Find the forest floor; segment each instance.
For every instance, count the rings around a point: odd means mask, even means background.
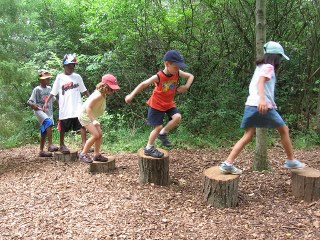
[[[149,184],[143,185],[138,182],[139,174],[137,154],[115,154],[116,169],[110,173],[100,174],[90,174],[88,165],[78,162],[61,162],[46,158],[37,158],[38,146],[27,146],[19,148],[0,150],[0,239],[176,239],[313,239],[320,239],[320,201],[310,203],[299,200],[292,196],[290,184],[290,170],[283,169],[284,155],[282,148],[276,147],[268,149],[268,155],[273,171],[263,173],[251,171],[253,151],[249,149],[242,151],[236,165],[245,170],[239,181],[239,206],[235,208],[220,209],[209,206],[204,202],[202,192],[203,170],[218,164],[227,157],[230,149],[207,150],[177,149],[170,150],[170,170],[171,185],[164,187]],[[311,167],[320,169],[320,147],[309,150],[295,150],[297,157]]]

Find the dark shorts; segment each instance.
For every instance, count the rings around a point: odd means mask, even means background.
[[[75,118],[71,118],[67,119],[59,120],[59,127],[61,131],[66,132],[71,131],[69,130],[77,131],[81,129],[82,127],[82,126],[79,121],[77,117]]]
[[[165,114],[168,116],[169,120],[171,120],[173,115],[177,113],[180,113],[178,109],[176,108],[172,108],[166,111],[160,111],[150,107],[148,107],[148,125],[152,126],[156,126],[164,124],[163,123],[164,118]]]
[[[259,113],[259,112],[256,106],[245,106],[244,114],[241,125],[241,128],[277,128],[282,126],[285,125],[285,122],[276,110],[277,109],[268,109],[267,113],[263,114]]]

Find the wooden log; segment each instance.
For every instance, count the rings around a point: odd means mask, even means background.
[[[115,158],[112,156],[107,156],[108,160],[109,161],[105,162],[93,161],[90,165],[89,171],[92,173],[104,173],[109,172],[115,169]]]
[[[223,208],[236,207],[238,203],[238,191],[239,175],[225,174],[220,171],[218,166],[213,167],[209,168],[204,171],[203,190],[202,188],[204,200],[209,204],[215,207],[219,208]]]
[[[292,169],[291,174],[291,181],[292,191],[293,195],[299,199],[303,200],[307,202],[311,202],[316,201],[320,199],[320,171],[316,169],[310,167],[306,167],[302,169]]]
[[[54,152],[53,159],[59,161],[74,161],[78,160],[78,151],[74,150],[70,150],[70,153],[65,154],[58,151],[59,152]]]
[[[169,155],[167,151],[163,149],[158,148],[158,150],[164,153],[164,156],[161,158],[152,158],[154,157],[144,155],[144,149],[142,148],[138,150],[138,156],[139,158],[138,162],[139,166],[139,182],[142,183],[155,183],[153,184],[164,186],[169,184],[170,183],[169,174]]]

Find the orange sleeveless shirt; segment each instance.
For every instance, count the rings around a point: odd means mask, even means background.
[[[166,111],[174,107],[176,107],[176,103],[174,102],[174,98],[177,86],[178,86],[179,74],[180,73],[178,73],[174,75],[166,75],[163,71],[159,71],[157,74],[159,81],[156,85],[151,96],[147,102],[148,105],[153,108],[160,111]]]

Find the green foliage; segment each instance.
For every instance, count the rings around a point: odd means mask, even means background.
[[[138,146],[144,145],[150,132],[150,128],[146,126],[146,102],[152,91],[152,85],[136,96],[133,103],[126,105],[123,98],[142,81],[164,68],[162,57],[168,49],[179,49],[188,65],[187,71],[195,74],[195,81],[188,93],[176,96],[176,101],[183,117],[181,125],[173,133],[171,137],[182,147],[195,146],[203,147],[218,146],[227,146],[241,136],[242,132],[239,127],[251,77],[254,69],[255,51],[255,1],[208,1],[183,1],[97,0],[36,0],[32,1],[14,0],[3,0],[0,4],[0,79],[1,121],[6,123],[0,129],[1,146],[12,146],[24,143],[19,133],[32,137],[25,138],[25,142],[38,142],[37,124],[29,110],[25,111],[27,101],[33,88],[37,85],[36,71],[41,68],[46,68],[55,75],[62,71],[61,61],[64,54],[68,52],[76,52],[79,63],[75,70],[83,77],[86,87],[92,92],[104,73],[113,73],[118,79],[121,88],[108,101],[108,114],[101,119],[106,128],[105,135],[106,148],[134,150]],[[319,90],[319,76],[316,72],[320,65],[319,46],[319,8],[314,1],[292,1],[272,0],[267,2],[267,40],[281,41],[290,60],[283,63],[278,73],[276,100],[280,112],[296,135],[320,128],[316,115]],[[317,144],[318,140],[316,134],[307,134],[308,144]],[[69,135],[70,140],[79,138],[79,134]],[[58,131],[53,135],[58,141]]]
[[[313,130],[309,130],[305,132],[299,132],[293,131],[292,136],[292,141],[295,147],[303,149],[308,148],[310,148],[318,145],[319,147],[320,143],[320,134]]]

